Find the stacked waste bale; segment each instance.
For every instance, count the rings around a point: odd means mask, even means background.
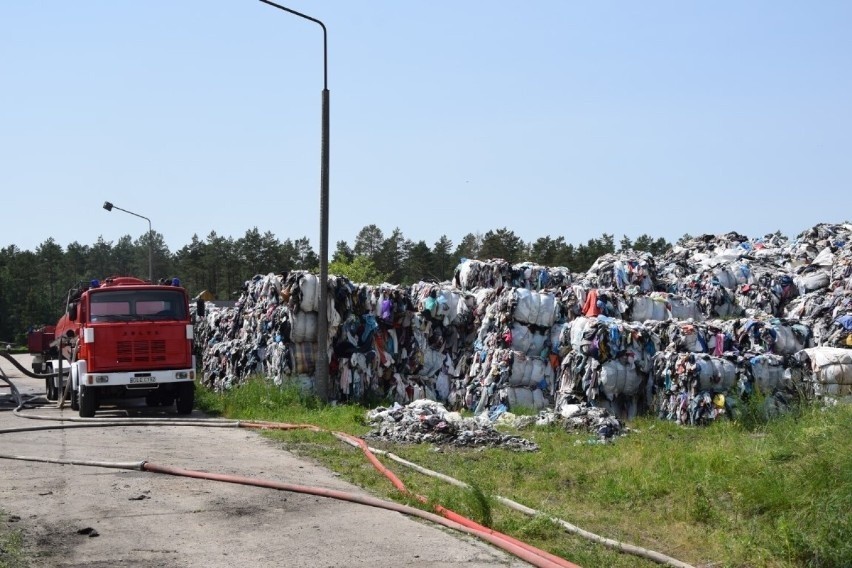
[[[463,384],[464,390],[463,406],[479,413],[499,404],[512,408],[524,407],[540,410],[552,403],[554,384],[554,363],[558,363],[558,357],[551,359],[552,349],[551,330],[564,317],[556,294],[550,291],[540,292],[521,287],[504,289],[498,293],[487,295],[479,308],[481,315],[469,372]]]
[[[418,364],[409,366],[404,372],[395,375],[397,387],[390,398],[403,405],[421,398],[428,398],[449,404],[458,398],[456,390],[467,369],[473,333],[476,325],[476,300],[474,295],[463,291],[447,283],[420,282],[411,286],[409,290],[412,305],[411,328]]]
[[[769,395],[789,390],[791,371],[806,368],[804,351],[815,347],[852,347],[852,225],[816,225],[792,242],[774,235],[752,240],[737,233],[693,238],[658,258],[634,251],[601,257],[585,275],[529,263],[510,265],[502,260],[464,260],[457,268],[452,283],[419,282],[409,287],[356,285],[342,277],[329,276],[329,347],[333,398],[362,399],[371,393],[402,404],[423,398],[441,401],[451,408],[484,411],[504,406],[537,408],[586,403],[609,409],[617,417],[631,417],[646,410],[689,423],[705,423],[729,408],[721,401],[758,392]],[[210,309],[196,331],[202,355],[204,384],[220,390],[238,384],[253,372],[261,372],[277,383],[296,376],[308,384],[315,371],[319,285],[316,275],[301,271],[283,275],[259,275],[247,282],[236,308]]]
[[[575,278],[573,274],[565,267],[547,267],[529,262],[525,262],[512,265],[511,270],[512,277],[511,284],[513,287],[517,287],[540,291],[547,289],[553,289],[568,286],[572,284]]]
[[[359,400],[368,395],[381,396],[396,385],[394,376],[413,365],[416,358],[417,345],[411,332],[411,303],[406,292],[395,285],[385,284],[377,286],[351,284],[347,289],[338,288],[334,295],[334,307],[341,321],[338,333],[328,341],[331,348],[330,363],[331,394],[337,398]]]
[[[659,391],[657,412],[660,419],[673,420],[681,424],[704,425],[725,413],[730,413],[729,401],[726,397],[738,382],[739,376],[739,369],[731,354],[726,357],[718,357],[699,352],[684,352],[668,349],[656,354],[654,358],[654,380],[658,383]]]
[[[478,288],[492,288],[499,289],[512,283],[512,265],[503,259],[480,260],[472,259],[463,259],[455,269],[452,281],[456,288],[469,291]]]
[[[757,392],[765,396],[786,396],[794,394],[790,385],[782,380],[790,357],[801,349],[812,345],[812,335],[810,329],[802,323],[778,319],[764,315],[764,319],[712,320],[700,323],[664,322],[653,324],[666,348],[655,356],[653,381],[656,389],[655,406],[659,417],[691,424],[706,424],[721,415],[733,415],[740,400]]]
[[[290,318],[289,338],[283,336],[282,341],[288,340],[295,374],[302,376],[310,376],[315,373],[318,356],[318,319],[319,299],[321,291],[318,276],[302,271],[298,271],[289,275],[285,282],[278,281],[270,284],[270,293],[275,291],[276,286],[283,288],[282,299],[286,301]],[[334,319],[339,321],[339,317]]]
[[[293,370],[289,349],[279,345],[282,335],[288,336],[291,317],[281,294],[282,284],[281,277],[273,274],[256,276],[244,284],[242,296],[234,308],[219,308],[207,302],[205,317],[197,324],[195,334],[202,351],[202,384],[216,391],[228,389],[241,383],[249,375],[256,372],[265,372],[280,381],[282,376],[290,374]],[[276,368],[270,368],[269,361],[274,361]]]
[[[665,254],[659,261],[663,268],[660,275],[661,286],[668,292],[690,299],[700,307],[702,313],[708,318],[737,316],[743,313],[743,308],[737,302],[736,291],[739,287],[751,283],[752,276],[748,265],[740,261],[741,257],[752,249],[751,242],[735,232],[718,236],[705,235],[691,240]]]
[[[637,251],[623,251],[617,254],[605,254],[596,260],[586,273],[590,287],[601,288],[614,288],[620,290],[625,290],[634,286],[644,293],[649,293],[657,289],[657,272],[653,255],[647,252]]]
[[[344,278],[331,275],[329,279],[329,303],[328,307],[331,395],[343,399],[362,399],[368,395],[387,396],[404,403],[425,397],[448,399],[450,379],[462,373],[467,359],[462,356],[469,342],[465,337],[473,329],[472,296],[437,286],[439,306],[431,315],[422,313],[421,297],[412,302],[410,289],[388,284],[377,286],[357,285]],[[219,391],[237,385],[253,372],[261,372],[278,384],[290,378],[310,387],[316,365],[319,292],[318,277],[304,270],[285,275],[258,275],[245,284],[243,293],[235,308],[219,309],[211,305],[196,331],[202,354],[204,384]],[[425,295],[435,285],[424,283],[413,291]]]
[[[790,368],[789,373],[791,380],[806,390],[805,395],[810,398],[835,401],[840,400],[852,401],[852,350],[833,347],[815,347],[805,349],[794,355],[794,365]]]
[[[649,294],[628,296],[628,310],[623,314],[625,319],[642,322],[649,321],[666,321],[670,320],[693,321],[701,321],[706,317],[695,300],[676,294],[656,291]]]
[[[567,403],[588,402],[605,408],[616,416],[629,419],[646,410],[650,402],[652,384],[648,381],[652,357],[659,348],[659,337],[642,322],[633,322],[602,316],[575,318],[560,334],[560,352],[564,353],[559,372],[557,406]]]

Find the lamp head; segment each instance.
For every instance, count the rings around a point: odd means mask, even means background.
[[[113,209],[113,205],[111,202],[107,201],[105,201],[103,205],[103,208],[108,211],[110,211]]]

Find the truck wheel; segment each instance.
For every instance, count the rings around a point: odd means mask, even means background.
[[[72,410],[76,411],[80,409],[80,404],[78,392],[74,390],[72,385],[70,392],[70,406]]]
[[[45,381],[46,392],[46,396],[47,400],[52,401],[56,401],[58,398],[57,388],[53,384],[54,378],[46,378]]]
[[[86,418],[94,417],[98,405],[97,402],[97,394],[94,389],[83,386],[81,386],[79,394],[79,416]]]
[[[190,382],[178,385],[176,399],[176,405],[177,413],[183,415],[191,413],[194,405],[194,383]]]
[[[55,378],[51,377],[45,379],[46,395],[47,400],[52,401],[58,400],[58,389],[55,385]],[[45,366],[44,373],[53,373],[53,366],[49,364]]]

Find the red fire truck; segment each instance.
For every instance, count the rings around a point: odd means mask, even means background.
[[[46,379],[47,399],[56,400],[67,393],[72,410],[78,410],[81,417],[93,417],[104,400],[144,397],[148,406],[164,406],[175,404],[178,414],[189,414],[193,409],[195,368],[193,349],[193,327],[187,293],[176,279],[160,285],[131,277],[112,277],[101,281],[94,280],[75,287],[68,294],[65,313],[55,326],[47,326],[30,334],[29,347],[34,356],[33,369],[40,373],[55,373],[55,377]]]

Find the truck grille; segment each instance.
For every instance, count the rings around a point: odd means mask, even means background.
[[[120,363],[147,362],[164,362],[166,359],[166,346],[164,340],[138,340],[134,341],[119,341],[117,344],[117,361]]]

